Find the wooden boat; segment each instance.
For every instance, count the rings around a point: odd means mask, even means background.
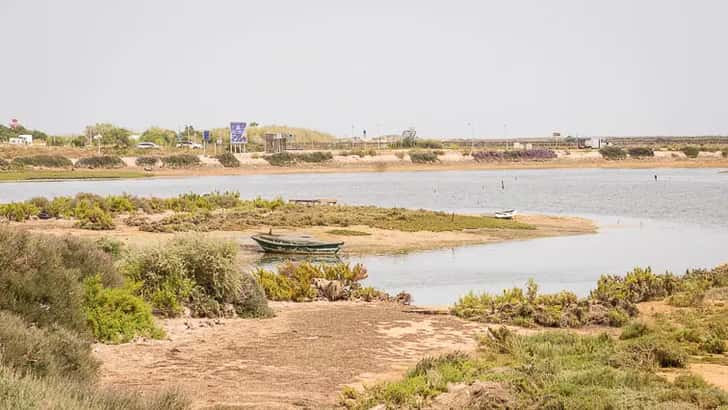
[[[515,210],[504,210],[506,211],[501,211],[495,212],[495,218],[502,219],[511,219],[516,215],[517,211]]]
[[[313,239],[309,236],[288,236],[269,234],[257,234],[250,237],[266,252],[275,253],[306,254],[337,254],[344,242],[324,242]]]

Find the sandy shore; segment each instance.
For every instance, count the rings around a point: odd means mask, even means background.
[[[728,168],[728,159],[715,157],[693,159],[679,158],[657,158],[649,160],[640,160],[630,159],[618,161],[611,161],[587,157],[574,159],[561,158],[550,161],[479,163],[470,159],[464,160],[446,160],[433,164],[417,164],[406,161],[385,161],[377,162],[377,156],[365,161],[331,162],[314,165],[308,165],[304,164],[284,167],[276,167],[265,164],[253,164],[243,163],[240,168],[224,168],[217,166],[208,166],[189,169],[174,170],[170,169],[157,169],[152,172],[153,176],[168,177],[243,175],[310,173],[348,173],[371,172],[405,172],[438,171],[491,170],[516,169],[576,169],[580,168],[591,169],[653,169],[676,168]]]
[[[340,228],[317,226],[299,229],[277,229],[275,233],[307,233],[322,240],[343,241],[342,255],[386,254],[435,249],[480,244],[558,236],[575,235],[595,233],[597,229],[593,222],[585,218],[540,215],[518,215],[516,220],[533,225],[537,229],[478,229],[458,231],[434,232],[425,231],[409,232],[373,228],[366,226],[350,226],[345,229],[368,233],[368,236],[342,236],[329,233],[331,230]],[[92,231],[75,228],[72,220],[36,220],[10,225],[41,233],[68,234],[90,238],[109,237],[119,240],[133,247],[162,243],[174,237],[175,234],[146,232],[125,225],[121,222],[125,217],[117,217],[117,229],[109,231]],[[262,255],[257,245],[249,238],[252,234],[268,231],[268,227],[261,227],[243,231],[218,231],[198,233],[216,238],[234,241],[241,246],[240,258],[243,263],[249,263],[258,259]]]

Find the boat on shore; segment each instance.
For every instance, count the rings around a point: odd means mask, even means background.
[[[511,219],[517,214],[517,210],[511,209],[513,210],[507,210],[495,212],[495,218],[502,219]]]
[[[289,236],[270,234],[257,234],[250,237],[266,252],[271,253],[306,254],[325,254],[332,255],[338,253],[344,242],[327,242],[315,240],[309,236]]]

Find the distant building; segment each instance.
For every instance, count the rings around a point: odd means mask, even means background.
[[[14,137],[9,139],[9,143],[15,145],[31,145],[33,141],[33,139],[32,135],[18,135],[18,137]]]
[[[294,136],[293,134],[277,133],[267,133],[263,136],[265,147],[265,153],[279,153],[286,152],[287,148],[287,143],[293,140]]]
[[[596,149],[600,149],[602,147],[607,145],[605,140],[604,140],[600,138],[588,138],[590,139],[585,139],[583,143],[585,147]]]

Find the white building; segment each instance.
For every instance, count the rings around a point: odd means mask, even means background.
[[[31,145],[33,141],[33,139],[32,135],[20,135],[17,137],[11,138],[9,139],[9,143],[15,145]]]

